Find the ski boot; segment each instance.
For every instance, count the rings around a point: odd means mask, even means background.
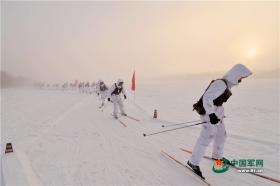
[[[121,113],[122,116],[127,116],[127,114],[125,113]]]
[[[99,107],[100,110],[104,105],[105,104],[101,104]]]
[[[192,167],[192,169],[194,172],[196,174],[202,178],[203,179],[205,179],[205,177],[203,177],[202,172],[200,170],[199,166],[195,165],[194,165],[188,161],[187,164],[188,164],[191,169]]]

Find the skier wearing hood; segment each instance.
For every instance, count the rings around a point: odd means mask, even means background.
[[[101,80],[99,80],[96,87],[96,91],[99,96],[100,96],[102,102],[100,107],[98,108],[102,108],[104,106],[106,98],[107,98],[108,92],[108,88],[105,83]]]
[[[237,64],[221,79],[213,80],[208,87],[198,102],[193,106],[195,110],[199,113],[202,121],[207,123],[203,125],[203,126],[199,137],[196,142],[191,156],[187,164],[193,169],[195,173],[204,178],[200,170],[199,165],[200,162],[205,153],[207,147],[213,139],[214,141],[212,153],[212,158],[215,160],[222,160],[226,170],[228,167],[227,162],[229,161],[223,158],[223,154],[224,145],[226,138],[226,131],[224,125],[224,112],[223,103],[227,101],[232,94],[230,90],[234,86],[238,85],[242,79],[247,77],[251,75],[252,73],[248,68],[241,64]]]
[[[121,92],[124,96],[124,99],[126,99],[125,89],[124,89],[123,85],[124,81],[122,79],[118,79],[118,81],[112,85],[112,86],[109,91],[109,96],[111,97],[108,97],[108,101],[112,101],[114,105],[113,117],[114,116],[117,120],[118,116],[117,114],[118,112],[118,108],[120,109],[121,113],[121,115],[125,116],[127,115],[124,110],[123,103],[123,99],[121,97]]]

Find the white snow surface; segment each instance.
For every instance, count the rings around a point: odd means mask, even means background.
[[[135,101],[132,94],[124,101],[125,109],[128,114],[142,120],[138,122],[124,117],[119,118],[128,126],[124,127],[112,117],[112,104],[107,104],[102,113],[98,107],[101,103],[96,95],[81,94],[77,91],[44,90],[28,89],[1,89],[1,160],[2,179],[1,184],[8,185],[204,185],[189,172],[161,154],[161,150],[164,150],[185,163],[191,155],[179,150],[180,146],[191,150],[200,132],[200,126],[192,127],[151,136],[143,137],[143,133],[150,133],[168,129],[160,126],[186,121],[199,120],[198,116],[192,109],[192,104],[197,101],[210,81],[190,80],[174,80],[161,82],[157,81],[137,85]],[[262,159],[264,163],[264,175],[279,179],[280,171],[279,132],[279,79],[251,79],[247,78],[239,86],[232,89],[233,95],[225,105],[225,124],[228,135],[223,155],[229,159]],[[200,165],[203,173],[207,180],[213,185],[253,185],[278,185],[271,181],[248,174],[237,173],[233,168],[222,174],[217,174],[212,171],[213,162],[203,159]],[[13,142],[14,153],[4,154],[5,146],[7,142]],[[158,110],[158,119],[152,118],[154,108]],[[206,155],[211,156],[211,144],[207,150]]]

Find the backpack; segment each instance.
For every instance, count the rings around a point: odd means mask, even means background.
[[[113,92],[112,91],[111,95],[119,95],[122,91],[123,87],[119,88],[115,83],[115,88]]]
[[[221,106],[224,101],[225,103],[232,94],[230,90],[228,88],[228,84],[227,86],[226,80],[222,79],[218,79],[216,80],[221,80],[225,83],[227,87],[225,91],[218,97],[214,100],[213,101],[214,105],[219,106]],[[193,112],[194,110],[200,115],[205,115],[206,113],[206,112],[203,106],[203,97],[205,93],[209,88],[210,86],[215,80],[212,80],[207,88],[204,92],[203,95],[202,95],[197,103],[193,104]]]
[[[100,85],[100,91],[104,91],[108,90],[108,89],[105,84],[101,84],[103,85]]]

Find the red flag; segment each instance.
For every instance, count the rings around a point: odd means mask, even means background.
[[[135,91],[135,70],[133,73],[132,82],[132,86],[131,87],[132,91]]]

